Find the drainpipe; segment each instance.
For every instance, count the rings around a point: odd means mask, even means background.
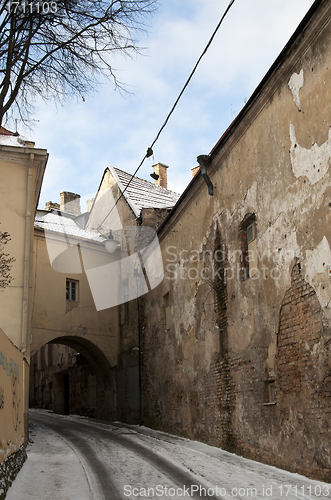
[[[138,360],[139,392],[139,426],[143,425],[142,412],[142,387],[141,360],[141,331],[140,316],[139,301],[139,297],[137,297],[137,302],[138,324],[138,346],[139,350],[138,355]]]
[[[137,317],[138,339],[138,373],[139,395],[139,426],[143,425],[142,412],[142,369],[141,362],[142,364],[141,353],[141,330],[140,311],[139,304],[138,283],[138,279],[139,273],[138,269],[134,269],[134,276],[136,277],[137,295]]]
[[[30,153],[29,158],[29,165],[27,179],[27,192],[26,205],[25,228],[24,260],[23,265],[23,297],[22,320],[21,345],[21,349],[24,354],[26,352],[27,340],[28,316],[28,301],[29,285],[30,263],[30,254],[31,232],[31,213],[32,191],[32,180],[34,160],[34,153]]]

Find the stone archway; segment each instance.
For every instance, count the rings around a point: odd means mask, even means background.
[[[30,373],[30,404],[35,407],[40,407],[52,410],[57,413],[70,414],[76,414],[114,421],[117,417],[116,390],[116,367],[112,367],[103,352],[89,340],[76,337],[64,336],[53,339],[32,355]]]

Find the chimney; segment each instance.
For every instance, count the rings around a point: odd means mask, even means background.
[[[60,205],[57,203],[53,203],[52,201],[48,201],[47,203],[46,201],[45,208],[46,210],[50,210],[52,209],[56,210],[60,210]]]
[[[80,196],[79,194],[75,194],[71,192],[63,192],[61,193],[60,194],[60,210],[74,215],[79,215],[81,214],[80,203]]]
[[[198,166],[200,165],[196,166],[191,169],[192,173],[192,177],[196,177],[195,176],[198,172],[200,170],[200,166]]]
[[[155,180],[155,184],[165,188],[167,188],[167,168],[170,168],[166,165],[161,163],[153,164],[154,172],[157,176],[158,174],[158,178],[159,179]]]
[[[96,198],[93,198],[86,201],[87,208],[87,212],[90,212],[95,199]]]

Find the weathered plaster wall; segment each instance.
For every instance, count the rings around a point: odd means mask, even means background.
[[[11,470],[17,472],[16,468],[17,460],[12,461],[11,465],[6,467],[9,457],[14,455],[21,447],[24,447],[25,436],[24,431],[24,406],[23,354],[8,338],[0,328],[0,416],[0,427],[1,431],[0,440],[0,497],[6,490],[10,484],[10,478],[13,479]]]
[[[143,405],[145,422],[163,429],[230,449],[248,456],[315,477],[330,479],[331,431],[327,424],[331,402],[329,381],[331,365],[325,351],[331,339],[330,316],[331,281],[329,276],[331,231],[330,173],[331,81],[331,8],[328,2],[321,2],[309,25],[274,69],[226,136],[214,150],[210,172],[215,196],[208,196],[207,187],[199,175],[178,207],[159,234],[167,276],[163,283],[146,298],[144,308],[143,365]],[[256,223],[257,273],[253,278],[242,280],[242,255],[241,224],[249,214],[254,214]],[[300,270],[294,298],[296,321],[289,319],[288,337],[295,336],[296,351],[287,355],[283,321],[289,294],[293,289],[293,267],[299,263]],[[171,324],[166,330],[164,297],[169,292]]]

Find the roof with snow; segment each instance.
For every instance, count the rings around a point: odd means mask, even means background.
[[[127,188],[124,193],[124,196],[135,211],[140,213],[142,208],[172,208],[176,203],[180,196],[179,194],[138,177],[133,177],[132,181],[130,182],[132,175],[114,167],[109,167],[122,193],[127,186]]]
[[[117,168],[109,167],[110,170],[122,193],[124,192],[124,197],[138,218],[142,208],[172,208],[176,203],[180,195],[143,179],[134,177],[130,183],[131,175]],[[54,209],[50,210],[42,210],[38,209],[36,214],[34,227],[57,233],[64,234],[70,237],[79,238],[96,242],[103,242],[105,238],[96,232],[90,231],[83,229],[82,224],[81,216],[77,216]]]
[[[99,242],[103,242],[105,238],[94,232],[88,231],[81,228],[75,219],[76,216],[55,210],[51,211],[37,210],[34,225],[47,231],[63,234],[77,238]]]
[[[14,133],[8,130],[1,126],[0,129],[0,145],[11,146],[25,147],[27,146],[26,141],[30,142],[25,137],[21,136],[17,133]]]

